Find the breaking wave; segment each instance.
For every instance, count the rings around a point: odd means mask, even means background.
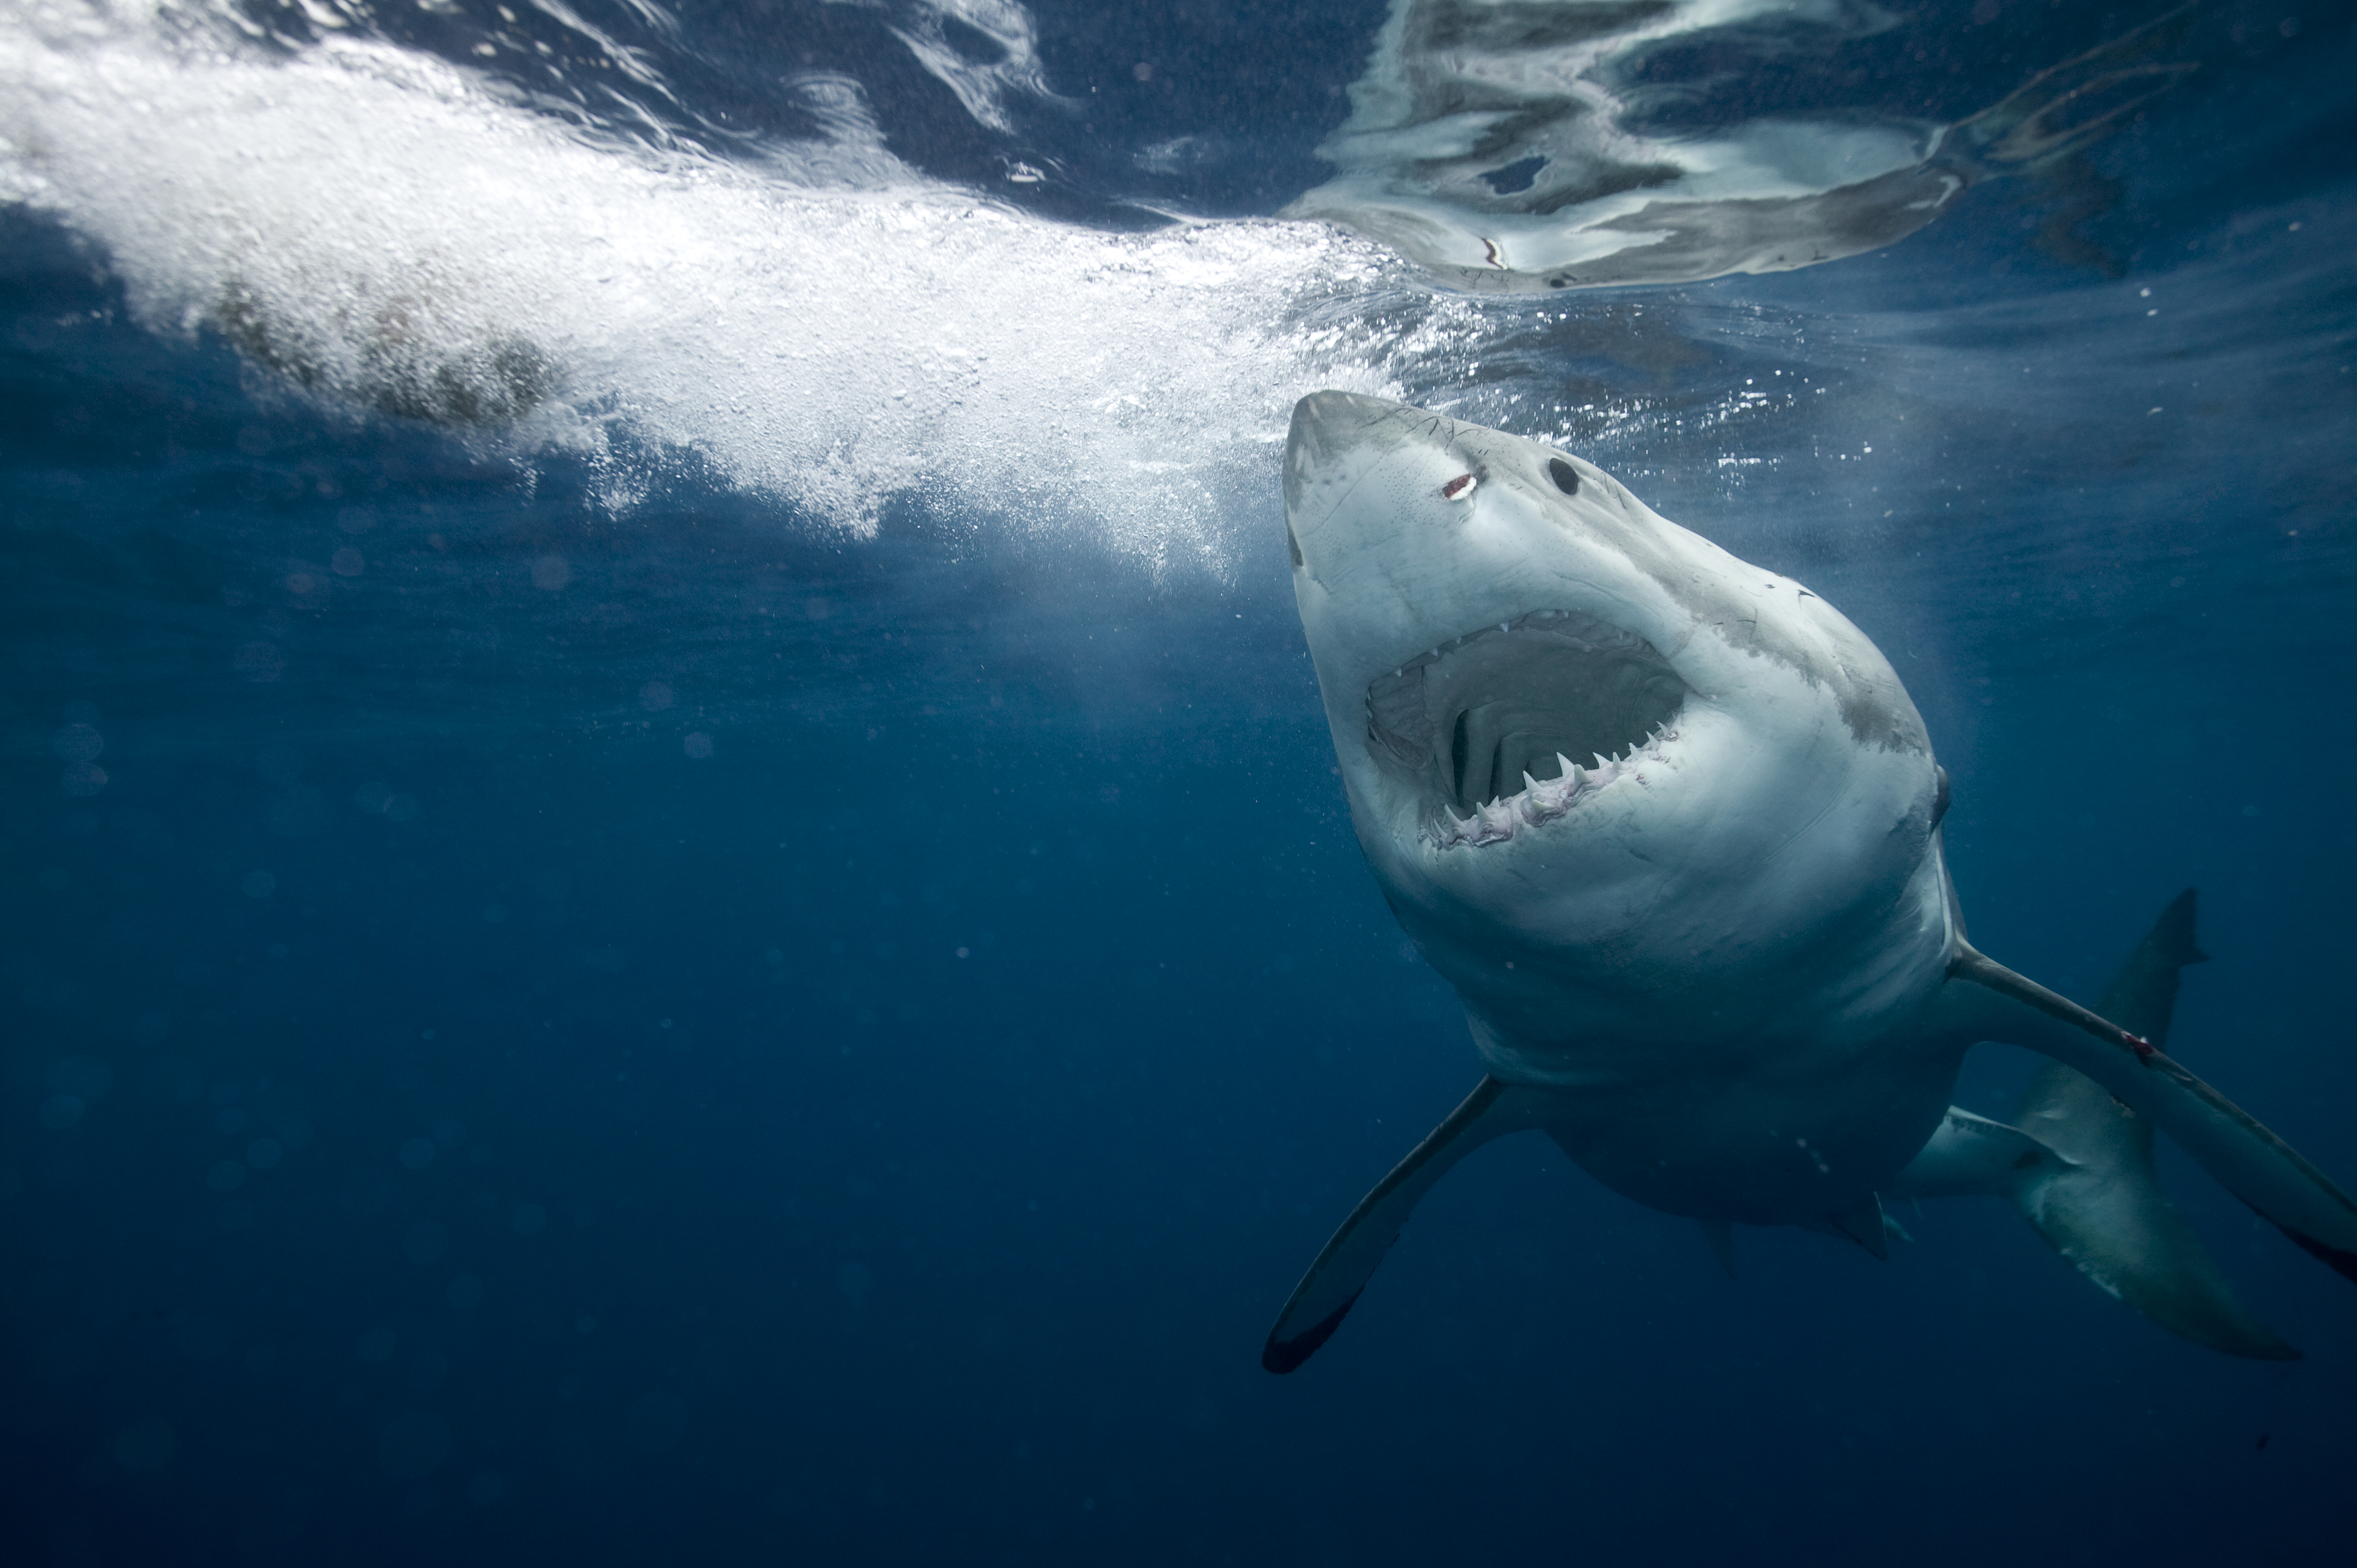
[[[1316,224],[1245,220],[1116,235],[1049,221],[918,176],[888,151],[856,81],[816,73],[793,89],[826,136],[716,157],[679,137],[633,136],[563,114],[435,55],[334,28],[291,47],[197,12],[47,5],[0,21],[0,192],[99,244],[143,322],[167,334],[219,334],[274,384],[339,408],[435,423],[519,454],[568,449],[603,466],[612,503],[626,507],[664,465],[694,464],[724,484],[775,497],[810,520],[863,535],[898,501],[1045,531],[1080,531],[1153,563],[1225,564],[1240,496],[1267,496],[1290,401],[1317,385],[1392,390],[1386,355],[1430,349],[1430,331],[1399,314],[1401,265],[1376,247]],[[967,83],[977,114],[1004,82]],[[1394,305],[1379,321],[1365,303],[1389,290]]]

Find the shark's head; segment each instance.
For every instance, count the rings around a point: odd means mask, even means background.
[[[1797,985],[1857,989],[1872,978],[1816,972],[1813,954],[1859,950],[1847,928],[1862,920],[1921,921],[1943,789],[1920,717],[1888,662],[1856,627],[1798,583],[1747,563],[1657,515],[1592,463],[1546,446],[1379,399],[1328,391],[1297,405],[1286,454],[1285,491],[1295,587],[1358,832],[1394,908],[1429,957],[1465,993],[1478,1025],[1534,1044],[1552,1028],[1695,1035],[1738,1024],[1727,1012]]]

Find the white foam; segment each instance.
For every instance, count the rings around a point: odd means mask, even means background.
[[[856,82],[820,77],[801,85],[835,137],[754,165],[604,139],[523,105],[486,80],[417,53],[341,34],[291,54],[268,54],[179,10],[29,5],[0,19],[0,188],[102,243],[143,321],[170,332],[221,328],[258,360],[330,403],[477,422],[498,442],[596,454],[624,501],[647,477],[625,453],[690,449],[726,483],[775,496],[828,524],[866,534],[896,496],[1008,527],[1081,532],[1162,564],[1225,567],[1237,529],[1265,527],[1289,403],[1314,386],[1397,394],[1382,356],[1479,328],[1459,310],[1435,312],[1405,344],[1396,317],[1382,330],[1327,302],[1374,295],[1399,266],[1373,247],[1309,223],[1236,222],[1124,237],[1050,223],[915,177],[881,146]]]

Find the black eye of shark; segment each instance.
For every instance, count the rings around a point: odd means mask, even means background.
[[[1368,684],[1368,749],[1380,764],[1414,780],[1426,796],[1430,839],[1438,848],[1502,843],[1521,829],[1557,819],[1667,745],[1689,688],[1655,648],[1642,637],[1575,610],[1546,609],[1471,631],[1409,660]]]
[[[1548,459],[1547,469],[1550,478],[1557,489],[1566,496],[1575,496],[1579,492],[1580,481],[1577,470],[1567,462],[1559,457]]]

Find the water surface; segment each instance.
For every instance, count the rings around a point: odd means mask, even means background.
[[[1805,1554],[1827,1562],[2289,1557],[2334,1540],[2357,1348],[2347,1289],[2171,1155],[2171,1189],[2300,1364],[2243,1365],[2178,1342],[2084,1285],[1998,1205],[1931,1207],[1888,1265],[1818,1236],[1747,1230],[1730,1284],[1688,1225],[1614,1197],[1534,1139],[1500,1144],[1437,1191],[1335,1344],[1284,1381],[1255,1365],[1266,1323],[1334,1222],[1478,1076],[1453,998],[1406,947],[1358,861],[1286,585],[1275,466],[1291,401],[1323,385],[1398,396],[1577,448],[1668,515],[1825,594],[1890,654],[1958,786],[1947,842],[1977,945],[2055,986],[2091,995],[2169,896],[2198,883],[2212,964],[2188,976],[2178,1053],[2343,1180],[2357,1174],[2357,1073],[2336,993],[2348,941],[2350,604],[2357,45],[2347,8],[1976,5],[1523,7],[1555,28],[1483,56],[1530,102],[1597,95],[1488,149],[1440,121],[1374,157],[1367,118],[1431,86],[1435,8],[956,5],[337,7],[12,5],[0,20],[0,303],[5,308],[0,1213],[12,1561],[1432,1561]],[[1800,200],[1921,167],[2041,72],[2130,37],[2147,52],[2080,73],[2042,156],[1988,156],[1912,231],[1818,265],[1592,289],[1469,275],[1386,228],[1366,190],[1410,191],[1448,244],[1613,217],[1564,172],[1603,125],[1710,200]],[[2028,1062],[1986,1051],[1959,1099],[2004,1116]]]

